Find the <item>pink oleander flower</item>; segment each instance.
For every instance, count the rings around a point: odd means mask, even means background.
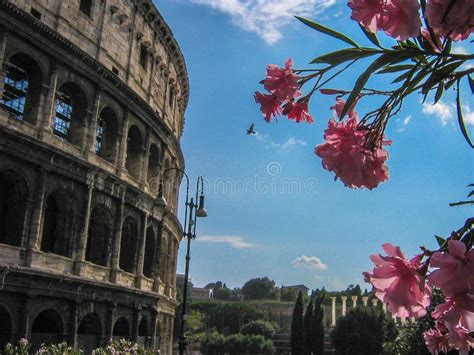
[[[313,123],[314,121],[313,117],[309,114],[308,109],[308,104],[307,100],[303,100],[305,101],[295,102],[291,101],[286,104],[283,109],[283,115],[287,115],[289,119],[294,120],[298,123],[305,121],[309,123]]]
[[[426,331],[423,335],[425,343],[431,354],[435,354],[436,355],[440,353],[440,352],[447,353],[448,337],[447,333],[443,333],[437,328]]]
[[[387,243],[382,246],[387,255],[386,257],[379,254],[371,255],[371,259],[375,265],[372,273],[364,273],[365,280],[373,285],[376,297],[386,304],[389,311],[393,314],[399,317],[421,317],[427,314],[426,308],[430,303],[432,292],[431,288],[425,283],[422,275],[417,272],[420,267],[422,255],[418,255],[410,260],[406,259],[405,255],[400,248]]]
[[[428,22],[431,27],[436,34],[441,37],[445,37],[449,35],[454,41],[464,40],[468,38],[471,33],[474,32],[474,1],[470,0],[456,0],[447,14],[448,6],[453,2],[450,0],[427,0],[425,15]]]
[[[419,33],[422,24],[419,13],[420,5],[417,0],[390,0],[386,2],[384,20],[382,24],[382,28],[386,34],[399,41],[404,41],[412,37],[417,37]]]
[[[474,294],[474,248],[466,253],[466,246],[462,241],[449,239],[448,244],[448,252],[437,252],[432,255],[430,263],[431,267],[436,268],[428,277],[428,281],[433,285],[440,288],[446,297],[450,297],[460,293],[465,293],[472,290]]]
[[[385,0],[349,0],[348,5],[352,10],[351,18],[356,21],[357,21],[368,31],[374,33],[382,29],[382,24],[384,20],[383,16],[385,7]]]
[[[469,335],[470,331],[465,328],[460,326],[458,326],[450,330],[448,340],[449,346],[454,349],[458,350],[460,355],[468,355],[471,348],[474,347],[474,339]]]
[[[255,102],[261,105],[260,111],[261,111],[266,121],[270,122],[272,118],[282,113],[282,109],[280,105],[280,101],[273,95],[263,94],[257,91],[254,96]]]
[[[444,322],[449,329],[451,329],[456,326],[460,325],[471,331],[474,331],[474,294],[459,294],[453,297],[446,297],[445,303],[438,305],[432,313],[433,318]]]
[[[340,97],[336,97],[336,101],[335,105],[329,108],[335,111],[337,117],[341,117],[340,116],[344,107],[346,103],[346,101]],[[358,100],[357,99],[348,111],[347,114],[350,117],[354,117],[358,120],[358,115],[354,108]]]
[[[364,146],[366,142],[367,130],[358,126],[358,121],[355,114],[344,121],[330,120],[324,134],[325,143],[316,146],[315,150],[315,154],[322,158],[322,164],[325,169],[329,171],[333,171],[338,178],[348,187],[353,188],[365,188],[372,189],[378,186],[382,182],[388,180],[388,169],[384,162],[388,159],[388,152],[380,146],[370,150]],[[383,142],[382,145],[389,143]]]
[[[264,81],[264,88],[274,95],[281,101],[291,100],[297,97],[301,96],[298,83],[298,76],[294,73],[292,69],[293,63],[292,59],[288,59],[285,63],[285,67],[283,68],[278,67],[277,65],[271,64],[267,66],[267,75]]]

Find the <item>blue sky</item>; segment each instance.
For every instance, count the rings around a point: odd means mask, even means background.
[[[369,255],[380,250],[383,242],[393,242],[411,255],[422,245],[434,247],[434,234],[447,235],[454,229],[460,227],[473,211],[468,208],[450,208],[447,203],[462,199],[468,192],[466,185],[474,182],[474,153],[463,139],[456,121],[452,93],[448,93],[441,103],[434,107],[420,104],[420,97],[409,98],[397,118],[391,122],[387,135],[395,141],[389,149],[390,180],[372,191],[347,189],[322,167],[320,159],[313,154],[314,146],[322,142],[322,134],[332,113],[329,109],[335,98],[318,95],[312,99],[310,108],[316,122],[312,125],[293,123],[284,118],[270,124],[264,122],[252,94],[261,88],[258,83],[264,76],[267,63],[281,64],[291,56],[297,68],[308,68],[308,63],[316,56],[344,46],[292,20],[291,14],[300,14],[350,35],[359,42],[368,44],[356,23],[350,20],[346,2],[337,0],[162,0],[154,2],[172,29],[185,56],[190,79],[191,91],[182,143],[188,173],[194,187],[196,176],[203,175],[206,181],[208,218],[198,220],[198,238],[192,243],[191,276],[196,287],[219,280],[234,288],[255,277],[268,276],[279,284],[304,284],[311,288],[343,289],[349,284],[359,283],[364,289],[361,273],[371,268]],[[350,89],[365,63],[333,83],[333,87]],[[474,133],[474,102],[465,89],[465,113],[470,131]],[[358,111],[362,114],[373,108],[376,101],[359,104]],[[256,124],[257,136],[246,136],[245,131],[252,121]],[[178,272],[183,272],[185,244],[181,244]],[[456,44],[456,50],[472,52],[473,43]]]

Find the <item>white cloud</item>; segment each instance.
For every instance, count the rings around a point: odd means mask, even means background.
[[[439,102],[434,105],[425,103],[422,108],[422,112],[426,114],[433,115],[440,119],[442,125],[445,126],[448,122],[454,118],[454,107],[447,104],[440,100]]]
[[[283,37],[282,32],[283,28],[293,21],[295,15],[306,17],[314,17],[335,4],[337,0],[190,0],[196,4],[205,5],[217,10],[230,16],[234,24],[249,32],[254,32],[264,40],[267,44],[274,44]]]
[[[218,243],[224,243],[229,245],[233,248],[240,249],[250,248],[255,246],[255,245],[245,242],[243,237],[237,236],[229,236],[223,235],[225,236],[201,236],[197,238],[196,239],[196,240],[201,242]]]
[[[465,105],[463,105],[463,115],[464,121],[466,125],[470,125],[474,126],[474,112],[472,111],[471,110],[469,106]]]
[[[303,256],[305,255],[298,257],[292,262],[293,266],[298,267],[305,267],[311,269],[325,270],[327,269],[327,265],[322,262],[321,259],[315,256]]]
[[[294,137],[291,137],[282,143],[272,142],[271,141],[270,145],[272,148],[276,148],[278,150],[282,152],[289,152],[293,150],[296,146],[306,146],[308,145],[306,141],[298,139]]]
[[[412,116],[413,115],[407,115],[401,122],[398,118],[397,120],[401,125],[402,126],[395,131],[397,132],[401,132],[405,131],[405,130],[409,124],[411,120]]]

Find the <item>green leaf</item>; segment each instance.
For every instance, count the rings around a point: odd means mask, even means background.
[[[469,75],[467,76],[470,87],[473,94],[474,94],[474,78]]]
[[[471,140],[468,132],[465,125],[462,111],[462,107],[460,95],[460,88],[459,79],[457,82],[457,97],[456,101],[457,105],[457,111],[458,121],[463,135],[466,140],[471,147],[474,148],[474,144]]]
[[[443,238],[438,236],[435,236],[436,239],[438,243],[439,247],[443,248],[442,247],[446,244],[446,239]]]
[[[370,32],[365,29],[365,27],[359,24],[360,27],[363,32],[366,36],[373,44],[382,49],[384,49],[383,48],[380,43],[375,33]]]
[[[356,48],[348,48],[344,49],[325,54],[316,58],[311,61],[311,64],[320,63],[326,63],[330,64],[334,66],[350,60],[359,59],[377,54],[379,52],[369,49],[363,50]]]
[[[342,119],[353,105],[361,91],[373,73],[382,67],[389,64],[401,61],[406,59],[407,53],[399,52],[389,52],[384,54],[383,54],[374,61],[359,77],[356,82],[354,87],[349,96],[341,113],[339,118]]]
[[[295,16],[297,19],[306,25],[320,32],[328,35],[332,37],[336,38],[349,44],[355,47],[359,48],[359,45],[350,38],[343,34],[329,28],[317,23],[299,16]]]
[[[401,65],[387,66],[376,73],[377,74],[392,73],[407,70],[411,69],[415,66],[412,64],[403,64]]]
[[[435,96],[434,104],[436,104],[441,98],[444,92],[444,83],[442,82],[441,81],[438,85],[437,90]]]

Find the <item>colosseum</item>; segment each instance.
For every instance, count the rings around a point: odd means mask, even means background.
[[[172,353],[172,330],[177,304],[175,282],[177,251],[183,233],[177,218],[178,189],[182,177],[175,169],[160,177],[170,167],[185,168],[180,145],[188,96],[188,79],[183,56],[171,31],[151,0],[0,0],[0,347],[23,337],[30,339],[33,351],[42,343],[66,341],[89,352],[112,339],[127,338],[167,354]],[[168,206],[156,205],[160,178],[165,179],[164,192]]]

